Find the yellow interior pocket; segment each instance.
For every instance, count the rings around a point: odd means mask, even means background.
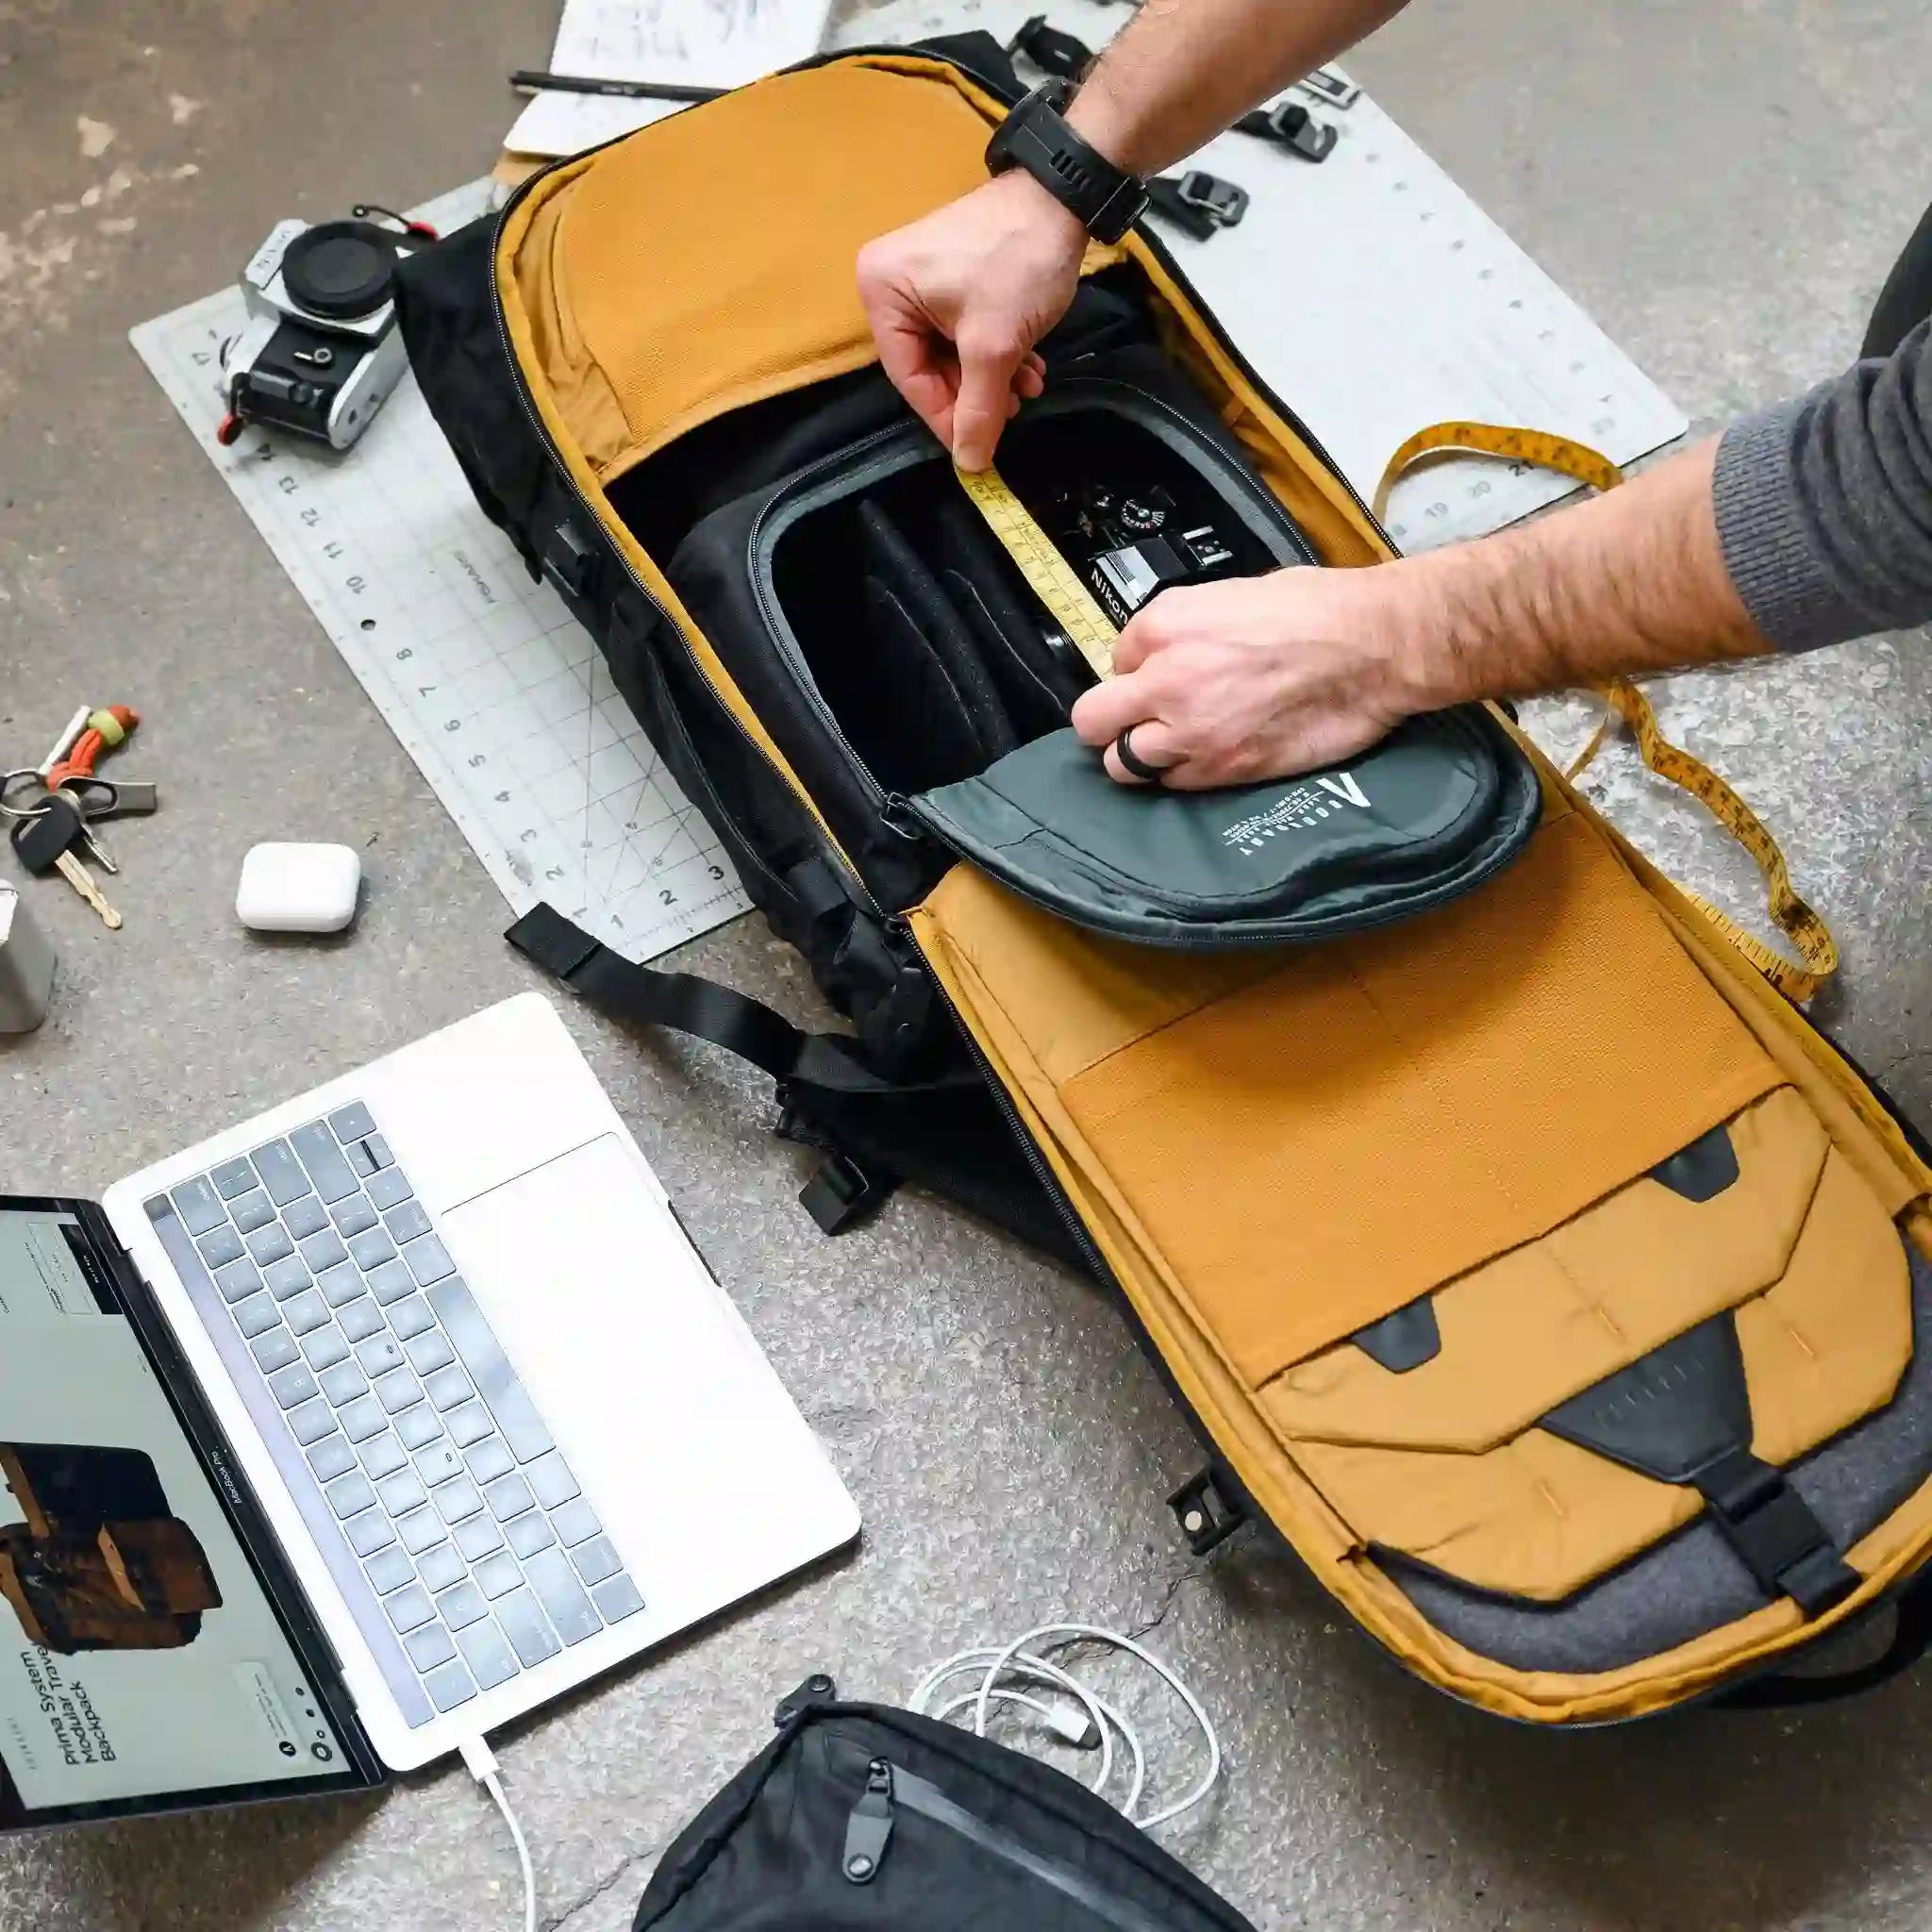
[[[1476,1452],[1295,1439],[1291,1453],[1363,1541],[1404,1553],[1474,1586],[1541,1601],[1558,1601],[1653,1544],[1702,1508],[1695,1488],[1657,1481],[1536,1426]],[[1787,1465],[1889,1402],[1913,1351],[1909,1274],[1901,1236],[1850,1160],[1833,1149],[1807,1195],[1801,1231],[1780,1277],[1736,1310],[1735,1320],[1753,1413],[1753,1453],[1771,1464]],[[1471,1336],[1445,1332],[1441,1355],[1429,1365],[1512,1414],[1518,1357],[1500,1336],[1470,1347]],[[1604,1372],[1607,1374],[1648,1351],[1636,1346]],[[1540,1364],[1534,1341],[1524,1362],[1532,1375]],[[1695,1324],[1689,1309],[1672,1334]]]
[[[1205,1323],[1253,1386],[1496,1255],[1532,1240],[1645,1172],[1778,1084],[1772,1062],[1671,938],[1652,905],[1591,827],[1574,815],[1544,825],[1514,866],[1479,891],[1440,911],[1350,940],[1274,957],[1274,971],[1115,1050],[1060,1083],[1064,1108]],[[974,967],[997,990],[1003,962],[974,955]]]
[[[1428,1300],[1440,1344],[1431,1358],[1407,1370],[1391,1371],[1350,1341],[1282,1372],[1260,1391],[1266,1412],[1291,1440],[1475,1452],[1504,1443],[1551,1408],[1714,1313],[1756,1296],[1784,1276],[1825,1166],[1828,1143],[1823,1125],[1793,1089],[1782,1086],[1734,1118],[1725,1130],[1737,1178],[1706,1200],[1690,1199],[1645,1174],[1533,1241],[1510,1250],[1435,1291]]]

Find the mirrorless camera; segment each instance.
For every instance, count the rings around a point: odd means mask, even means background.
[[[393,217],[394,226],[364,218],[386,211],[364,206],[355,209],[355,219],[311,225],[296,218],[280,223],[246,266],[240,280],[249,322],[223,350],[228,414],[216,435],[227,445],[250,421],[271,423],[345,450],[358,441],[408,366],[393,299],[397,254],[436,238],[433,228]]]
[[[1158,485],[1139,488],[1131,495],[1107,485],[1090,484],[1057,498],[1048,521],[1048,533],[1074,565],[1115,627],[1122,627],[1159,591],[1174,585],[1209,581],[1236,574],[1236,554],[1210,516],[1189,514],[1167,489]]]

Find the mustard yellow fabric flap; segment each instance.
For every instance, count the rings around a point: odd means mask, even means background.
[[[1554,1407],[1707,1317],[1757,1295],[1784,1275],[1824,1168],[1829,1144],[1822,1125],[1793,1089],[1782,1086],[1730,1122],[1727,1134],[1740,1169],[1737,1180],[1707,1201],[1689,1200],[1646,1174],[1545,1235],[1447,1283],[1430,1297],[1441,1346],[1433,1359],[1396,1374],[1351,1341],[1277,1375],[1261,1392],[1265,1408],[1285,1434],[1298,1441],[1474,1452],[1503,1444]],[[1887,1226],[1883,1209],[1874,1203],[1871,1216]]]
[[[1539,1601],[1559,1601],[1649,1546],[1700,1511],[1696,1491],[1653,1480],[1535,1427],[1475,1453],[1294,1440],[1290,1450],[1362,1540],[1424,1560],[1466,1583]],[[1777,1279],[1736,1312],[1756,1429],[1753,1451],[1767,1461],[1789,1463],[1889,1401],[1913,1351],[1909,1277],[1898,1232],[1844,1157],[1832,1153],[1816,1186],[1803,1189],[1803,1230]],[[1453,1353],[1447,1337],[1436,1367],[1457,1374],[1474,1397],[1512,1407],[1517,1358],[1508,1349]],[[1618,1353],[1604,1374],[1646,1352],[1647,1344]],[[1640,1249],[1628,1257],[1632,1275],[1641,1273],[1650,1256]]]
[[[956,89],[876,67],[843,64],[775,78],[648,126],[599,158],[557,196],[555,216],[535,219],[516,256],[516,275],[559,403],[606,482],[696,425],[761,398],[862,367],[874,358],[853,272],[862,243],[983,183],[987,122]]]
[[[1493,1256],[1541,1235],[1740,1109],[1777,1083],[1774,1066],[1670,940],[1634,884],[1582,820],[1565,815],[1542,826],[1521,859],[1478,894],[1414,921],[1319,947],[1273,953],[1266,975],[1231,966],[1217,996],[1208,967],[1146,966],[1147,952],[1070,930],[963,869],[948,876],[928,907],[1024,1038],[1042,1012],[1057,1097],[1084,1140],[1083,1157],[1119,1191],[1208,1333],[1253,1386]],[[1090,1065],[1069,1064],[1074,1041],[1112,1046]]]

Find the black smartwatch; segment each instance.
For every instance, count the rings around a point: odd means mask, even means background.
[[[1150,205],[1145,182],[1107,160],[1066,123],[1062,114],[1073,90],[1066,80],[1053,79],[1039,87],[1011,110],[991,137],[984,159],[993,176],[1016,167],[1024,170],[1079,220],[1094,239],[1106,244],[1117,242]]]

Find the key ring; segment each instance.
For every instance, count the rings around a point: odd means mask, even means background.
[[[44,815],[56,791],[68,794],[85,821],[114,816],[120,806],[125,789],[119,781],[97,775],[76,775],[66,778],[57,787],[46,787],[41,774],[35,768],[21,768],[0,774],[0,817],[20,821],[30,821]],[[8,795],[30,780],[41,788],[41,802],[27,808],[8,802]]]
[[[0,775],[0,816],[19,821],[30,821],[42,816],[51,808],[52,794],[46,791],[39,772],[34,768],[19,768]],[[28,780],[41,789],[41,803],[32,808],[24,808],[8,803],[8,794],[15,791],[23,780]]]

